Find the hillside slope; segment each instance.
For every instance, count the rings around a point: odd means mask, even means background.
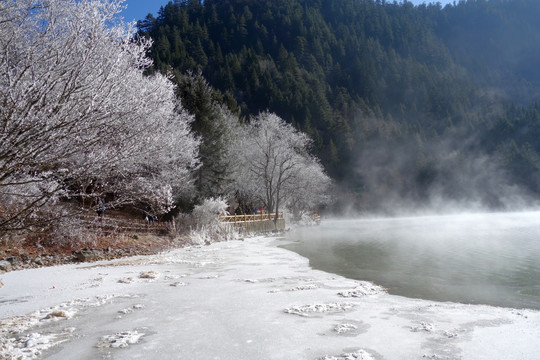
[[[362,206],[374,206],[389,198],[432,204],[435,199],[469,200],[492,207],[509,207],[509,198],[527,198],[540,192],[538,177],[540,144],[537,136],[523,134],[537,128],[540,75],[538,41],[540,37],[540,4],[533,0],[467,0],[452,6],[427,5],[415,6],[408,2],[394,3],[366,0],[254,0],[173,1],[160,10],[157,17],[149,16],[139,23],[140,33],[155,40],[151,55],[155,62],[154,71],[184,72],[199,69],[213,86],[237,102],[241,116],[248,117],[268,108],[314,138],[314,149],[330,173],[340,184],[354,192]]]

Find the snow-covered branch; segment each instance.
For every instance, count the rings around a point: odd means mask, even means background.
[[[300,132],[273,113],[263,112],[248,125],[245,139],[239,150],[243,154],[244,161],[240,167],[237,183],[242,192],[248,194],[264,205],[268,211],[277,213],[281,206],[285,206],[296,212],[302,210],[313,207],[325,202],[324,195],[331,182],[317,159],[309,155],[310,140],[305,134]]]
[[[126,24],[116,19],[123,6],[123,1],[92,0],[88,1],[62,0],[6,0],[0,6],[0,203],[13,205],[0,208],[0,231],[14,225],[25,226],[19,214],[30,213],[37,203],[42,205],[61,196],[94,197],[112,193],[117,203],[134,201],[141,196],[162,211],[168,211],[173,194],[184,191],[190,184],[189,170],[197,167],[198,141],[191,135],[189,124],[192,119],[177,102],[174,85],[163,75],[145,76],[144,72],[152,63],[145,55],[151,43],[148,39],[134,39],[134,24]]]

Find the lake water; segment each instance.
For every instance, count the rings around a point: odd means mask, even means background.
[[[340,220],[323,221],[320,226],[295,230],[287,234],[288,245],[283,246],[308,258],[312,267],[359,280],[367,280],[386,287],[389,293],[408,297],[475,304],[484,304],[507,307],[540,309],[540,212],[528,212],[397,218]]]

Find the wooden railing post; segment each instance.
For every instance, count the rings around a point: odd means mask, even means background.
[[[234,226],[247,232],[266,232],[276,230],[276,226],[278,226],[278,230],[281,230],[285,228],[282,212],[278,214],[278,224],[274,224],[274,219],[275,213],[266,213],[264,214],[252,214],[234,215],[230,215],[220,216],[219,220],[224,223],[232,223]],[[271,223],[271,227],[267,225]]]

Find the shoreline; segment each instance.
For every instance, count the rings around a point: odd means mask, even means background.
[[[0,289],[0,357],[23,354],[23,359],[41,358],[58,359],[74,356],[79,358],[146,359],[170,358],[219,359],[509,359],[540,359],[540,312],[536,311],[411,299],[387,294],[378,286],[310,268],[308,259],[282,247],[279,238],[256,238],[180,248],[153,255],[19,271],[3,274],[4,287]]]
[[[537,275],[540,265],[535,259],[540,252],[540,245],[536,240],[540,232],[539,212],[510,214],[504,213],[496,214],[457,215],[449,217],[382,219],[333,219],[323,222],[319,229],[300,229],[289,236],[292,242],[287,248],[309,258],[312,266],[317,269],[334,273],[354,279],[371,281],[388,289],[388,293],[408,297],[443,302],[447,301],[475,305],[485,305],[521,309],[540,310],[540,301]]]
[[[116,259],[134,256],[151,255],[186,246],[188,240],[184,237],[174,238],[167,236],[160,236],[145,234],[122,234],[115,236],[101,238],[98,242],[85,244],[75,247],[70,245],[66,246],[52,245],[39,246],[32,242],[24,242],[11,246],[4,244],[0,245],[0,276],[4,273],[21,270],[72,264],[77,264]]]

